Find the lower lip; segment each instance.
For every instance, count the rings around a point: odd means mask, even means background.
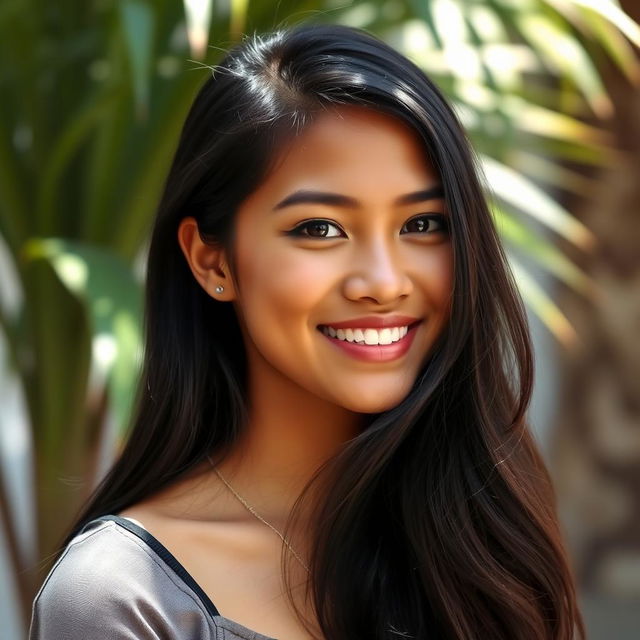
[[[418,322],[410,328],[405,336],[396,342],[386,345],[372,345],[360,344],[334,338],[325,334],[319,329],[320,333],[328,340],[337,347],[344,351],[348,355],[357,359],[369,362],[386,362],[395,360],[406,354],[414,339],[418,326]]]

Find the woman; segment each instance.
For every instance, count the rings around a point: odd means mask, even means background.
[[[306,26],[246,40],[226,56],[198,95],[185,124],[153,230],[147,273],[145,360],[133,429],[124,451],[73,527],[66,547],[35,601],[31,638],[237,638],[267,640],[426,638],[568,640],[583,629],[561,540],[549,480],[524,419],[532,388],[533,362],[525,315],[484,199],[464,133],[443,96],[416,66],[386,45],[361,31],[335,26]]]

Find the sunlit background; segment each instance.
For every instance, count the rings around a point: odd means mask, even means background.
[[[605,0],[377,0],[372,2],[264,0],[2,0],[0,11],[0,638],[10,640],[25,638],[33,599],[65,526],[114,458],[124,439],[140,360],[141,295],[147,235],[182,122],[195,93],[225,49],[245,34],[304,21],[347,24],[378,34],[425,69],[452,101],[477,151],[495,218],[528,309],[536,348],[536,388],[529,417],[556,483],[560,512],[591,640],[625,640],[640,637],[640,26],[640,3]]]

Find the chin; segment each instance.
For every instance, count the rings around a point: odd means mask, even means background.
[[[357,413],[368,414],[373,414],[385,412],[395,407],[403,401],[407,394],[399,394],[397,395],[381,397],[379,395],[374,398],[365,398],[351,399],[347,402],[339,402],[344,408]]]

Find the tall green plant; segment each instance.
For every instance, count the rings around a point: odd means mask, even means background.
[[[6,0],[0,7],[0,231],[14,273],[2,276],[15,282],[21,295],[13,308],[0,295],[0,320],[13,370],[24,387],[34,444],[39,557],[49,557],[68,521],[110,460],[126,429],[140,354],[141,280],[140,257],[182,122],[197,89],[222,52],[245,32],[260,31],[307,18],[362,26],[383,36],[425,68],[451,97],[480,152],[499,228],[505,239],[569,285],[589,295],[591,280],[539,232],[536,221],[585,251],[594,245],[593,236],[546,192],[548,188],[584,193],[591,184],[579,169],[609,161],[614,153],[596,121],[610,116],[614,108],[602,82],[600,68],[613,64],[635,84],[640,76],[637,53],[630,43],[640,44],[640,29],[614,4],[605,0],[391,0],[383,2],[232,0],[230,4],[185,0],[125,0],[82,3]],[[560,340],[569,341],[573,332],[557,307],[513,257],[514,270],[528,302]],[[2,483],[0,499],[26,620],[39,575],[23,562]]]

